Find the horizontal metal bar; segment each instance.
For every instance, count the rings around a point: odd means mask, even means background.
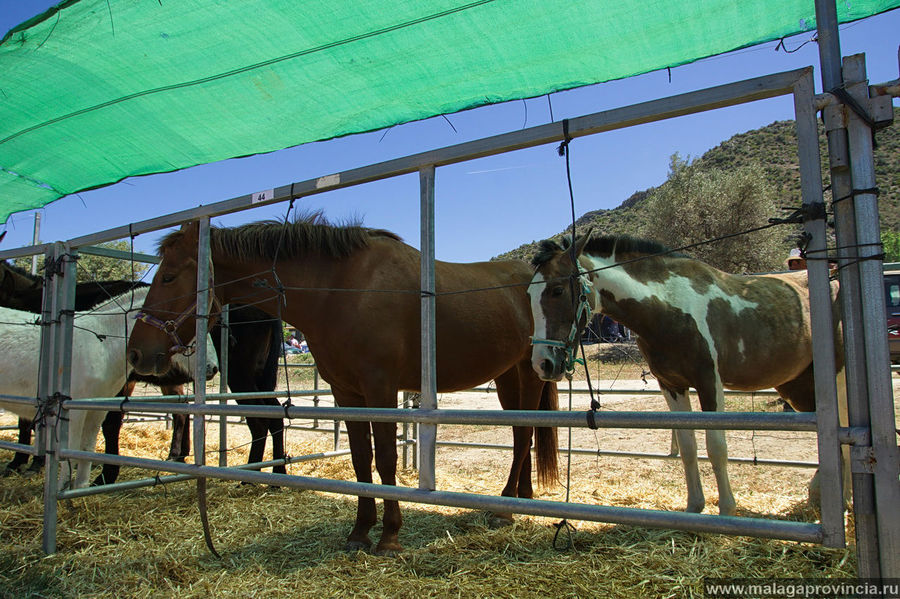
[[[288,408],[256,405],[208,405],[179,404],[157,405],[153,403],[131,401],[121,405],[124,412],[133,412],[193,414],[272,418],[283,417],[286,410],[288,418],[385,422],[415,422],[433,424],[468,424],[510,426],[565,427],[584,428],[588,426],[585,412],[567,412],[534,410],[480,410],[357,408],[341,408],[292,406]],[[654,412],[610,411],[595,413],[594,418],[598,428],[708,429],[816,431],[816,413],[687,412]],[[65,400],[62,406],[67,409],[109,410],[109,401]]]
[[[111,258],[126,260],[152,264],[158,264],[161,260],[158,256],[137,252],[133,252],[104,247],[94,246],[83,246],[78,249],[79,253]]]
[[[32,397],[31,398],[22,396],[4,395],[0,395],[0,402],[10,404],[37,407],[38,403],[37,399]]]
[[[621,457],[644,459],[681,460],[680,456],[660,453],[632,452],[609,450],[596,450],[572,448],[570,452],[574,455]],[[808,468],[818,468],[818,462],[807,462],[758,458],[734,457],[728,456],[729,462],[746,464]],[[436,445],[440,447],[454,447],[471,449],[514,450],[513,445],[474,443],[443,441],[437,441]],[[558,448],[558,454],[565,455],[569,453],[569,448]],[[698,454],[698,459],[709,462],[709,456]]]
[[[121,465],[214,478],[334,493],[461,508],[514,513],[657,528],[672,528],[691,532],[761,537],[813,543],[822,543],[822,530],[820,525],[811,523],[642,509],[607,506],[592,506],[559,502],[443,491],[427,491],[413,488],[250,471],[120,456],[117,462]],[[100,454],[70,450],[60,450],[61,458],[95,460]]]
[[[195,475],[181,474],[173,475],[118,482],[97,486],[62,491],[57,494],[58,499],[69,499],[112,492],[122,491],[196,479]],[[266,468],[346,455],[350,454],[350,449],[343,449],[286,458],[233,466],[230,467],[241,470],[259,470]],[[108,454],[95,454],[103,458],[90,461],[123,466],[130,466],[121,459],[123,456]]]
[[[574,395],[625,395],[648,396],[659,396],[661,392],[657,389],[588,389],[574,388],[570,390],[564,389],[559,390],[560,395],[565,396],[571,392]],[[774,390],[746,391],[736,391],[724,390],[725,397],[752,395],[761,396],[781,396]],[[477,387],[463,392],[473,392],[496,393],[496,389],[492,387]]]
[[[25,257],[35,255],[44,255],[53,247],[53,243],[44,243],[30,246],[23,246],[19,248],[14,248],[0,251],[0,259],[9,259],[21,257]]]
[[[206,395],[207,401],[260,399],[273,397],[280,398],[294,398],[318,396],[328,396],[332,394],[330,390],[320,389],[315,390],[251,392],[231,393],[211,393]],[[123,405],[131,405],[140,401],[183,403],[194,401],[194,394],[177,395],[141,396],[137,399],[129,398]],[[107,397],[103,398],[79,398],[66,401],[82,404],[89,402],[103,402],[106,406],[91,408],[109,410],[114,407],[118,410],[118,405],[123,403],[123,397]]]
[[[38,455],[38,450],[34,446],[4,441],[0,441],[0,449],[9,450],[15,452],[22,453],[34,456]]]
[[[202,217],[215,217],[259,206],[268,205],[319,193],[415,172],[427,165],[442,166],[502,153],[561,141],[564,136],[561,122],[554,122],[485,138],[324,176],[275,188],[271,198],[261,201],[256,193],[197,207],[71,239],[67,242],[73,248],[121,239],[170,227]],[[568,120],[568,137],[574,138],[716,109],[792,93],[794,83],[810,69],[804,68],[745,80],[573,118]],[[0,259],[17,255],[14,250],[0,251]]]

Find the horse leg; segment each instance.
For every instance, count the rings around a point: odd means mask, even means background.
[[[728,453],[724,430],[707,430],[706,432],[707,451],[716,478],[719,495],[719,511],[721,515],[735,515],[736,505],[727,471],[727,465]]]
[[[284,445],[284,421],[280,418],[271,418],[266,420],[269,432],[272,439],[273,451],[273,459],[283,459],[286,457]],[[273,466],[273,473],[279,473],[286,474],[286,465]]]
[[[110,411],[106,415],[102,423],[101,427],[105,443],[105,453],[113,455],[119,455],[119,439],[124,413],[120,411]],[[101,472],[90,485],[94,486],[98,486],[115,482],[118,476],[120,470],[120,466],[109,464],[103,464]]]
[[[513,427],[513,457],[506,485],[501,492],[502,496],[514,497],[521,496],[520,492],[528,493],[527,498],[532,496],[530,471],[531,467],[530,454],[532,434],[532,427]],[[519,373],[514,367],[495,379],[498,398],[503,409],[517,409],[520,405]],[[513,514],[505,512],[493,513],[494,525],[510,524],[513,520]]]
[[[172,414],[172,436],[170,444],[170,449],[166,459],[170,461],[184,462],[186,457],[190,454],[190,415],[184,414]],[[161,385],[160,389],[163,395],[184,395],[184,389],[183,385]]]
[[[370,424],[366,422],[355,422],[347,421],[346,423],[353,467],[358,482],[372,483],[371,469],[373,456],[370,438]],[[377,516],[374,498],[363,497],[359,496],[356,521],[345,545],[346,551],[368,550],[371,546],[371,541],[368,536],[368,532],[376,522]],[[339,395],[335,394],[336,400]]]
[[[265,419],[256,417],[246,417],[246,423],[251,433],[251,445],[249,453],[248,463],[254,463],[261,462],[264,456],[265,446],[268,433],[268,426]]]
[[[95,449],[97,437],[106,414],[102,412],[92,411],[74,410],[70,412],[69,429],[69,440],[68,447],[83,451],[91,451]],[[78,459],[71,461],[67,460],[60,463],[60,478],[64,485],[69,479],[73,470],[77,469],[74,481],[71,488],[76,489],[86,487],[90,479],[91,461]]]
[[[719,498],[719,511],[721,515],[731,515],[735,514],[736,504],[731,487],[727,469],[728,453],[724,430],[706,429],[707,452],[716,479]],[[718,379],[708,380],[705,384],[698,385],[698,395],[702,409],[706,411],[722,411],[724,407],[724,388]]]
[[[700,479],[697,457],[697,447],[694,431],[689,429],[676,429],[675,434],[681,455],[686,481],[688,496],[686,512],[701,513],[705,504],[702,486]],[[686,411],[691,411],[691,407],[687,389],[677,390],[670,389],[660,384],[660,388],[671,412]]]
[[[397,423],[373,423],[372,423],[375,451],[375,462],[382,484],[396,486],[397,451]],[[379,555],[393,555],[403,550],[402,546],[399,542],[399,531],[402,525],[402,515],[397,501],[385,499],[383,503],[384,510],[382,534],[374,552]]]
[[[18,443],[24,445],[31,445],[31,439],[32,421],[20,417],[18,420]],[[4,476],[18,471],[27,464],[29,457],[27,453],[16,452],[12,460],[5,466]]]
[[[169,453],[166,459],[170,461],[183,462],[185,461],[186,456],[190,454],[190,415],[186,414],[172,414],[172,436]]]

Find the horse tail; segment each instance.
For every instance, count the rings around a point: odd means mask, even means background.
[[[545,487],[551,487],[559,482],[558,462],[558,441],[556,429],[552,427],[536,427],[535,432],[535,453],[538,484]],[[539,410],[558,410],[558,392],[556,383],[546,382],[543,387],[539,406]]]

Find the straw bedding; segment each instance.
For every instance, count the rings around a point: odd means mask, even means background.
[[[15,476],[0,479],[0,599],[31,597],[115,598],[146,597],[437,597],[703,597],[703,577],[854,577],[856,569],[854,552],[788,542],[684,533],[575,521],[574,548],[558,552],[553,545],[555,519],[518,516],[515,525],[493,529],[486,514],[469,510],[404,504],[401,540],[407,550],[396,558],[345,552],[341,548],[355,517],[356,498],[210,480],[210,520],[221,561],[210,555],[201,539],[194,483],[183,483],[61,502],[57,554],[48,557],[41,554],[41,479]],[[680,462],[591,457],[572,459],[571,501],[678,511],[686,496]],[[734,465],[730,469],[740,515],[769,514],[779,518],[814,521],[817,515],[805,503],[809,470]],[[499,493],[507,473],[509,454],[486,450],[441,448],[438,455],[438,488],[489,494]],[[576,447],[639,447],[652,451],[667,451],[668,433],[647,438],[637,431],[579,431]],[[160,458],[168,451],[168,432],[158,423],[125,426],[122,435],[123,454]],[[353,480],[349,457],[292,465],[289,472]],[[512,438],[506,429],[441,427],[438,437],[509,443]],[[292,431],[287,435],[290,456],[332,449],[330,437]],[[702,468],[709,512],[716,513],[716,492],[708,465]],[[231,426],[229,446],[247,441],[244,426]],[[542,499],[565,501],[564,486],[539,492]],[[399,472],[399,485],[416,486],[416,472],[408,469]],[[229,464],[246,460],[246,446],[230,453]],[[215,427],[208,432],[209,448],[215,451]],[[142,474],[123,468],[123,478],[138,478]],[[773,446],[791,445],[782,438],[775,438]],[[11,415],[2,415],[0,425],[13,422]],[[560,431],[560,446],[566,446],[566,431]],[[561,461],[562,481],[566,481],[564,455]],[[371,532],[374,540],[380,532],[380,524]],[[12,430],[0,434],[12,439]]]

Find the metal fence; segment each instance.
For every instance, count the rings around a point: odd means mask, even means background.
[[[840,443],[851,444],[854,454],[853,477],[856,509],[870,515],[871,536],[857,535],[861,574],[900,578],[900,513],[891,507],[898,505],[897,461],[891,395],[884,393],[884,376],[865,369],[887,351],[865,334],[858,335],[866,347],[857,355],[848,354],[851,427],[838,426],[827,266],[823,260],[810,262],[809,272],[815,354],[818,411],[813,414],[601,412],[596,417],[597,426],[621,428],[787,430],[816,431],[822,476],[822,515],[820,523],[668,512],[436,491],[434,469],[437,425],[476,424],[527,426],[587,427],[583,413],[484,410],[472,411],[437,409],[435,379],[433,213],[435,168],[480,157],[689,114],[792,93],[796,112],[803,197],[810,251],[825,252],[824,206],[816,126],[816,110],[825,109],[828,131],[851,131],[853,170],[862,181],[872,169],[871,150],[860,137],[869,130],[853,115],[836,118],[842,107],[832,94],[814,95],[812,69],[799,69],[570,119],[565,133],[560,123],[552,123],[304,181],[272,190],[261,202],[252,194],[45,246],[49,259],[60,260],[83,246],[165,228],[189,220],[199,220],[201,236],[198,259],[203,281],[208,260],[209,217],[413,172],[420,173],[422,216],[422,289],[423,371],[419,409],[358,409],[292,406],[286,410],[290,418],[383,421],[418,424],[419,487],[408,488],[276,474],[204,465],[204,418],[195,418],[195,465],[78,451],[67,448],[67,418],[46,419],[46,445],[36,445],[47,456],[43,547],[48,553],[56,550],[57,500],[87,494],[88,490],[60,491],[56,486],[60,459],[84,459],[188,476],[212,477],[421,503],[726,534],[736,534],[821,543],[832,547],[845,544],[840,469]],[[44,410],[121,410],[153,414],[175,413],[225,417],[259,416],[281,418],[283,407],[216,405],[226,395],[206,394],[205,385],[197,385],[191,405],[133,401],[119,407],[120,401],[101,398],[66,400],[55,406],[52,398],[68,395],[70,372],[74,263],[61,260],[64,276],[54,276],[45,292],[44,329],[39,393]],[[865,305],[871,297],[871,259],[845,269],[865,291],[844,312],[845,331],[877,317]],[[864,190],[854,194],[859,244],[868,243],[872,228],[877,232],[877,213],[869,209],[875,195]],[[852,92],[869,96],[859,58],[845,65]],[[826,2],[818,2],[821,48],[837,30],[829,17]],[[831,72],[839,56],[832,51],[822,61]],[[30,249],[0,251],[0,259],[35,251]],[[198,317],[197,337],[206,337],[206,320]],[[197,306],[208,306],[201,288]]]

